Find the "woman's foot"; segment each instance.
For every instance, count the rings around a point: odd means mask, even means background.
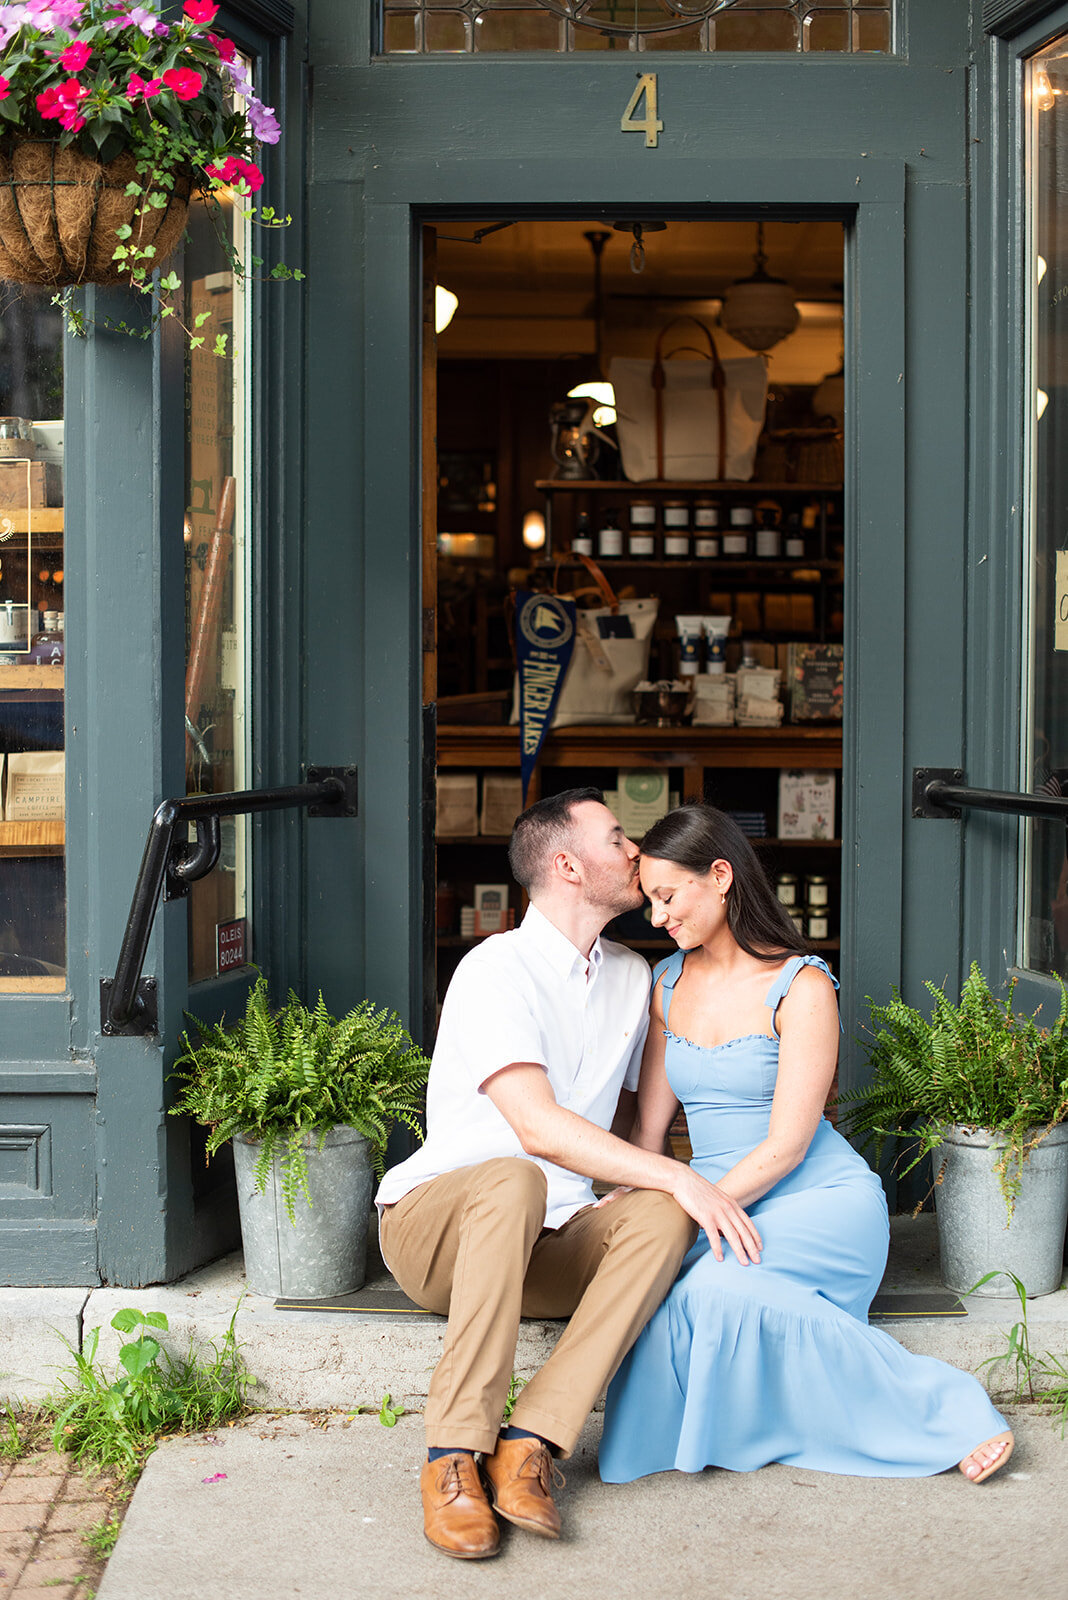
[[[969,1481],[977,1484],[984,1481],[1005,1465],[1012,1453],[1014,1444],[1014,1438],[1012,1432],[1006,1432],[990,1439],[981,1444],[959,1463],[959,1469]]]

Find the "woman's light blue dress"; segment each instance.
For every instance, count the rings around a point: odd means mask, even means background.
[[[623,1482],[668,1468],[696,1472],[710,1465],[744,1472],[774,1462],[856,1476],[923,1476],[947,1469],[1007,1426],[975,1378],[935,1359],[911,1354],[886,1333],[867,1325],[867,1311],[884,1272],[889,1234],[887,1208],[880,1183],[865,1161],[823,1118],[802,1163],[747,1209],[763,1239],[762,1263],[742,1266],[728,1247],[718,1263],[703,1232],[682,1265],[678,1280],[629,1353],[609,1388],[599,1465],[604,1482]],[[666,1030],[666,1074],[687,1115],[695,1169],[714,1182],[766,1137],[778,1065],[778,1038],[754,1033],[715,1047],[697,1046]],[[816,956],[789,959],[766,998],[771,1020],[802,964],[829,970]],[[661,965],[665,1023],[685,952],[678,952]]]

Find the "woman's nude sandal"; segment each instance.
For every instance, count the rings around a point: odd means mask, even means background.
[[[978,1446],[959,1464],[959,1469],[969,1482],[976,1484],[982,1483],[1002,1468],[1007,1462],[1012,1454],[1014,1446],[1014,1436],[1010,1431],[989,1439]],[[1004,1446],[995,1459],[973,1477],[965,1471],[965,1465],[987,1449],[1000,1444]]]

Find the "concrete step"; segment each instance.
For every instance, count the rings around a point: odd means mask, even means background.
[[[240,1253],[225,1257],[174,1284],[140,1289],[0,1289],[0,1394],[13,1400],[36,1401],[56,1387],[58,1370],[70,1365],[62,1337],[76,1345],[93,1327],[101,1327],[99,1357],[112,1366],[122,1339],[110,1326],[111,1317],[122,1307],[164,1311],[170,1324],[164,1343],[176,1353],[223,1337],[231,1320],[248,1366],[259,1381],[252,1402],[262,1408],[353,1410],[362,1404],[377,1407],[386,1391],[410,1409],[422,1407],[442,1346],[445,1321],[429,1314],[276,1310],[273,1300],[246,1292]],[[907,1348],[973,1371],[989,1357],[1004,1355],[1007,1334],[1020,1315],[1015,1296],[1002,1298],[970,1298],[967,1317],[914,1317],[880,1320],[878,1324]],[[933,1216],[893,1218],[891,1253],[882,1293],[892,1295],[939,1289],[937,1238]],[[1033,1351],[1068,1355],[1068,1287],[1028,1303],[1028,1318]],[[563,1323],[529,1320],[522,1325],[516,1360],[517,1375],[527,1378],[547,1359]],[[1004,1369],[985,1367],[979,1374],[996,1393],[1005,1389]],[[375,1255],[370,1262],[369,1282],[393,1283]]]

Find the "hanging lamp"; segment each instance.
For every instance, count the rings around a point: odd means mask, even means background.
[[[754,351],[764,353],[783,340],[797,328],[800,317],[795,301],[797,293],[790,284],[767,274],[763,242],[763,223],[758,223],[755,270],[750,277],[734,282],[724,293],[719,323],[730,336]]]

